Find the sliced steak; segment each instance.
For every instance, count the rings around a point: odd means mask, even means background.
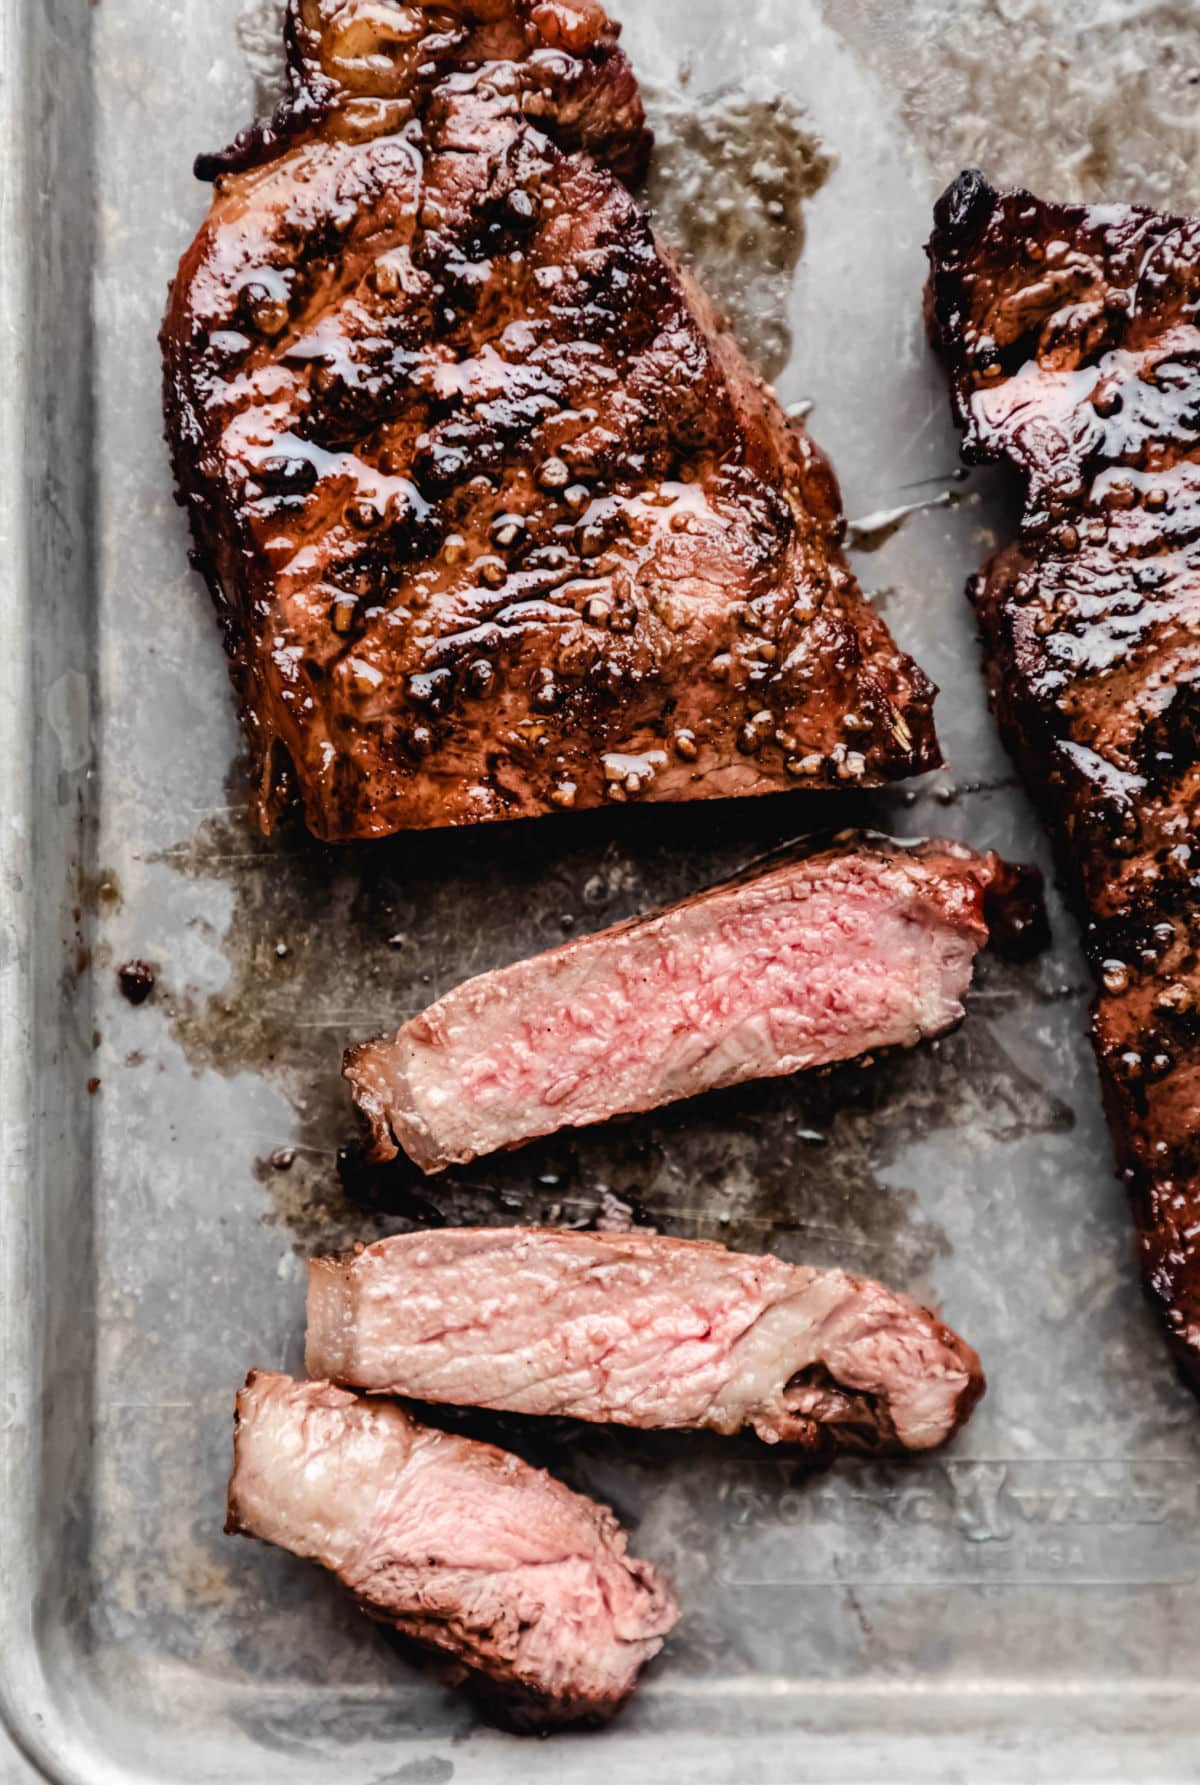
[[[401,1148],[428,1173],[570,1126],[585,1126],[754,1078],[779,1076],[942,1034],[959,1022],[975,954],[988,940],[988,892],[1009,882],[1012,870],[957,843],[902,846],[884,839],[854,838],[824,852],[768,865],[675,906],[464,983],[404,1026],[395,1038],[362,1046],[347,1056],[346,1076],[371,1127],[375,1157],[389,1159]]]
[[[1086,944],[1101,984],[1094,1020],[1094,1040],[1119,1161],[1130,1190],[1145,1274],[1183,1369],[1200,1386],[1200,863],[1195,847],[1200,795],[1200,223],[1133,206],[1046,205],[1026,192],[996,193],[979,174],[966,173],[941,198],[930,248],[929,306],[933,332],[950,372],[953,406],[969,460],[1003,460],[1018,471],[1025,495],[1019,534],[972,584],[992,702],[1010,748],[1048,816],[1086,918]]]
[[[419,1425],[397,1404],[359,1399],[331,1385],[254,1372],[238,1396],[227,1530],[262,1539],[319,1562],[336,1575],[370,1616],[462,1663],[519,1724],[539,1725],[610,1715],[630,1696],[642,1665],[657,1653],[679,1614],[670,1589],[651,1566],[626,1556],[626,1540],[612,1513],[500,1449]]]
[[[729,1251],[719,1245],[638,1233],[615,1235],[532,1229],[445,1230],[386,1239],[344,1259],[319,1259],[310,1264],[306,1366],[310,1372],[375,1392],[400,1393],[420,1400],[650,1428],[705,1427],[728,1434],[750,1427],[769,1443],[785,1440],[821,1451],[832,1448],[924,1450],[944,1442],[964,1423],[984,1389],[977,1355],[929,1311],[872,1281]]]
[[[612,24],[594,0],[448,0],[436,7],[355,0],[290,0],[288,97],[277,117],[200,167],[217,182],[210,214],[179,268],[164,324],[166,416],[177,478],[224,628],[266,825],[295,797],[316,834],[337,841],[634,799],[678,800],[889,780],[937,764],[931,686],[862,598],[841,550],[844,517],[828,464],[753,372],[693,281],[661,246],[632,191],[650,147],[635,81]]]

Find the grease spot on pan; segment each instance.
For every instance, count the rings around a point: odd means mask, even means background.
[[[116,871],[105,867],[100,867],[88,872],[81,873],[79,881],[79,903],[82,910],[102,916],[114,914],[122,908],[124,897],[121,881]]]
[[[824,184],[835,165],[794,98],[759,79],[705,95],[689,91],[685,76],[680,85],[660,86],[641,82],[657,143],[647,195],[665,242],[680,247],[719,309],[727,314],[740,343],[768,379],[776,379],[790,358],[792,339],[787,317],[794,272],[804,247],[804,205]]]

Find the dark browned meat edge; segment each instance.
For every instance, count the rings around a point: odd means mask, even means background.
[[[1118,923],[1101,920],[1089,902],[1084,883],[1085,860],[1104,852],[1138,833],[1138,814],[1122,798],[1112,802],[1061,767],[1052,770],[1058,740],[1050,712],[1024,695],[1022,679],[1013,673],[1013,637],[1007,622],[1005,560],[1032,561],[1042,541],[1019,532],[1012,545],[1002,546],[966,586],[978,620],[989,703],[1007,749],[1050,834],[1059,873],[1082,928],[1086,955],[1098,981]],[[1200,1114],[1189,1134],[1165,1136],[1171,1160],[1182,1160],[1181,1182],[1153,1165],[1130,1117],[1137,1100],[1113,1072],[1112,1048],[1100,1034],[1101,1010],[1112,1002],[1101,983],[1092,1007],[1091,1035],[1119,1173],[1129,1195],[1144,1289],[1161,1320],[1174,1362],[1189,1386],[1200,1394],[1200,1230],[1196,1171],[1186,1163],[1195,1154]],[[1029,207],[1038,214],[1035,229],[1060,237],[1103,211],[1120,214],[1131,223],[1200,230],[1200,224],[1145,207],[1047,203],[1026,191],[998,191],[978,169],[967,169],[948,186],[935,205],[934,227],[927,249],[931,269],[925,291],[925,317],[930,340],[946,366],[953,419],[965,436],[961,454],[967,464],[999,463],[1016,478],[1022,476],[998,444],[994,448],[973,423],[961,336],[967,313],[962,268],[1002,206]]]

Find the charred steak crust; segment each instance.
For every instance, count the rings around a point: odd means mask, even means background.
[[[382,98],[395,108],[385,122],[388,129],[400,129],[428,104],[436,87],[453,71],[500,64],[525,117],[539,121],[565,152],[588,152],[630,185],[643,179],[653,144],[630,63],[619,47],[620,30],[593,0],[444,0],[433,6],[426,0],[349,0],[289,0],[284,22],[286,55],[285,92],[274,115],[243,130],[228,149],[196,157],[195,174],[203,182],[254,169],[300,140],[328,126],[343,106],[371,108]]]
[[[355,0],[290,0],[288,96],[276,117],[200,168],[217,179],[211,213],[178,269],[162,333],[167,424],[177,479],[222,622],[266,826],[296,797],[316,835],[341,840],[634,799],[675,800],[884,781],[937,765],[931,686],[862,597],[843,556],[840,494],[827,462],[752,370],[692,279],[660,245],[628,184],[643,171],[649,140],[634,78],[611,23],[594,0],[456,0],[436,8]]]
[[[1024,191],[997,193],[978,172],[962,174],[936,206],[927,316],[950,375],[953,408],[969,461],[1003,460],[1021,475],[1025,503],[1017,541],[998,552],[968,589],[979,619],[990,698],[1008,744],[1047,815],[1086,920],[1086,945],[1100,983],[1092,1030],[1118,1160],[1131,1195],[1146,1283],[1161,1309],[1176,1357],[1195,1387],[1200,1385],[1200,868],[1195,849],[1200,775],[1200,222],[1139,207],[1046,204]]]
[[[373,1157],[388,1161],[401,1148],[427,1174],[568,1127],[583,1127],[752,1079],[779,1076],[904,1046],[948,1032],[961,1020],[976,953],[988,940],[990,919],[998,918],[1010,943],[1026,948],[1039,931],[1037,878],[952,841],[904,845],[880,836],[845,833],[831,848],[770,858],[736,879],[650,914],[463,983],[389,1037],[349,1052],[344,1071],[370,1129]]]
[[[611,1511],[497,1447],[420,1425],[399,1404],[363,1400],[325,1382],[300,1382],[277,1374],[251,1372],[237,1398],[233,1472],[229,1485],[226,1532],[256,1537],[316,1561],[334,1573],[370,1617],[462,1664],[472,1684],[517,1727],[535,1728],[606,1718],[621,1708],[680,1615],[670,1587],[652,1566],[626,1555],[627,1540]]]
[[[310,1374],[376,1393],[402,1394],[417,1400],[651,1428],[707,1428],[727,1434],[752,1428],[765,1442],[801,1445],[822,1459],[839,1449],[873,1452],[926,1450],[946,1442],[966,1421],[985,1388],[976,1353],[928,1310],[868,1279],[733,1252],[719,1245],[649,1234],[608,1235],[516,1228],[448,1229],[391,1238],[342,1258],[316,1259],[310,1264],[306,1366]]]

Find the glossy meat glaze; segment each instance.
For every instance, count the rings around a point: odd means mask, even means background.
[[[458,0],[435,7],[384,0],[293,0],[288,14],[289,92],[277,115],[198,167],[216,183],[211,213],[178,270],[163,330],[168,432],[201,563],[218,604],[255,769],[263,824],[297,798],[312,831],[331,841],[631,800],[676,800],[884,781],[937,764],[931,686],[862,598],[839,547],[844,527],[836,481],[823,457],[753,372],[694,281],[659,243],[634,191],[650,148],[636,83],[614,27],[594,0]]]
[[[1194,848],[1200,799],[1200,222],[1138,207],[1045,204],[1026,192],[996,193],[978,173],[966,173],[941,198],[930,248],[929,312],[933,334],[946,360],[967,459],[1005,461],[1019,476],[1025,501],[1017,540],[999,552],[969,589],[980,620],[991,699],[1010,747],[1048,815],[1086,916],[1086,944],[1100,982],[1093,1035],[1119,1160],[1131,1194],[1145,1274],[1182,1368],[1200,1385],[1200,864]]]

